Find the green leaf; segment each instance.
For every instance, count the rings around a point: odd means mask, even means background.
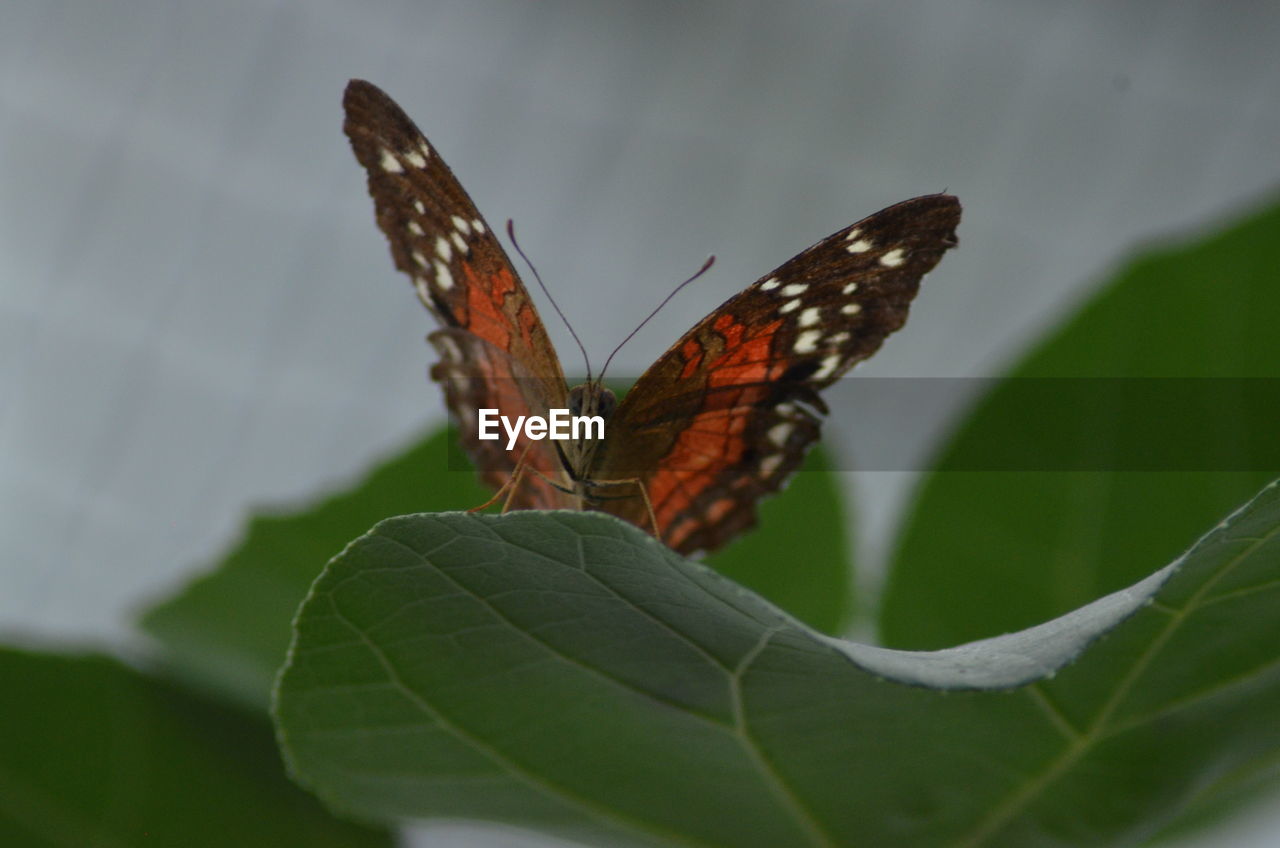
[[[1138,579],[1185,548],[1203,528],[1244,500],[1275,474],[1277,415],[1275,382],[1220,378],[1280,378],[1280,206],[1241,222],[1217,236],[1135,260],[985,397],[942,452],[937,468],[922,483],[891,569],[880,621],[882,643],[903,648],[936,648],[1016,630],[1060,614]],[[1150,398],[1179,392],[1201,400],[1158,414]],[[1017,465],[1009,456],[1043,447],[1045,466]],[[1163,458],[1154,466],[1224,470],[1138,471],[1148,457]],[[1079,471],[1031,470],[1027,468],[1083,468]]]
[[[846,529],[846,512],[838,480],[832,472],[826,450],[819,444],[811,450],[800,472],[790,482],[784,492],[760,503],[760,525],[724,550],[708,556],[705,564],[756,592],[809,625],[825,633],[840,633],[849,627],[854,601],[851,529]]]
[[[190,584],[182,593],[146,611],[139,624],[162,643],[173,673],[237,702],[265,711],[275,675],[284,659],[290,636],[289,622],[326,561],[352,539],[385,517],[409,512],[461,509],[483,503],[490,496],[455,450],[452,434],[440,429],[373,470],[352,488],[295,511],[253,516],[243,539],[215,570]]]
[[[823,636],[714,572],[680,558],[631,526],[594,514],[422,515],[386,520],[333,559],[303,605],[275,704],[278,735],[293,774],[335,808],[379,818],[463,817],[502,821],[597,844],[952,846],[1126,845],[1168,819],[1199,786],[1280,751],[1280,491],[1273,485],[1166,570],[1072,614],[1028,631],[946,651],[913,653],[857,645]]]
[[[265,848],[354,848],[392,845],[390,835],[333,819],[319,804],[285,779],[267,723],[207,704],[101,656],[65,657],[0,648],[0,823],[0,845],[63,848],[70,846],[157,846]]]
[[[353,538],[384,518],[405,513],[468,508],[485,502],[491,493],[477,482],[452,432],[442,428],[381,465],[351,488],[296,511],[254,516],[243,538],[217,568],[143,614],[140,626],[162,643],[172,671],[195,684],[251,707],[263,709],[290,639],[289,623],[323,564]],[[834,479],[820,450],[815,450],[787,492],[762,504],[762,526],[713,559],[714,563],[818,628],[835,633],[844,623],[851,605],[851,578],[843,515]],[[797,561],[791,554],[796,538],[803,538],[812,555]]]

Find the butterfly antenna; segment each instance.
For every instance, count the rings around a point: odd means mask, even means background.
[[[711,268],[715,261],[715,256],[711,255],[696,273],[673,289],[650,314],[617,345],[606,360],[600,374],[601,381],[612,360],[622,347],[628,342],[684,288],[699,278]]]
[[[587,373],[587,383],[592,383],[590,362],[585,348],[574,329],[542,280],[536,268],[520,246],[516,238],[513,219],[507,219],[507,226],[508,235],[516,251],[530,269],[537,283],[566,327],[582,353]]]

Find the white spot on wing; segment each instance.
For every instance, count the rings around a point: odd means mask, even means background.
[[[467,254],[469,250],[467,243],[458,232],[451,233],[451,239],[461,254]]]
[[[435,280],[436,285],[442,290],[447,291],[453,288],[454,281],[447,265],[439,260],[434,260],[434,268],[436,273]]]
[[[860,228],[854,227],[847,233],[846,237],[848,241],[853,241],[859,238],[861,234]]]
[[[826,342],[828,345],[837,346],[842,344],[850,338],[850,333],[843,331],[830,335],[832,336],[827,337]]]
[[[403,166],[389,149],[383,148],[380,155],[380,166],[385,172],[392,173],[399,173],[403,172]]]
[[[779,312],[784,314],[790,312],[799,307],[801,302],[799,298],[796,298],[787,302],[780,307]]]
[[[841,309],[842,314],[849,315],[856,315],[863,309],[859,303],[854,302],[844,305]]]
[[[426,279],[422,276],[414,275],[412,280],[420,300],[425,304],[430,305],[432,304]]]
[[[793,297],[801,294],[809,288],[808,284],[797,283],[784,286],[780,293],[782,296]]]
[[[465,236],[470,234],[470,223],[458,215],[451,216],[451,220],[454,226],[461,234]]]
[[[857,290],[858,286],[858,282],[851,282],[842,287],[842,295],[849,295],[853,293]]]
[[[789,402],[778,403],[774,408],[777,413],[782,416],[788,417],[794,414],[796,410],[795,405]]]
[[[408,223],[407,228],[410,233],[415,236],[424,236],[424,231],[420,225],[415,221],[410,220]]]
[[[422,156],[428,159],[432,156],[432,151],[426,140],[422,140],[419,145],[419,149],[421,152]]]
[[[847,251],[853,254],[865,252],[871,249],[874,245],[870,240],[864,239],[859,239],[852,242],[846,247]]]
[[[817,307],[810,307],[802,311],[798,318],[798,322],[801,327],[809,327],[819,322],[821,310]]]
[[[413,200],[413,206],[416,212],[420,215],[425,215],[426,210],[424,205],[421,200]]]
[[[437,345],[443,349],[443,353],[446,359],[453,361],[462,361],[462,353],[460,348],[455,339],[448,335],[440,335],[436,337]]]
[[[404,158],[409,164],[418,169],[423,169],[426,165],[426,160],[417,150],[411,150],[404,153]]]
[[[760,463],[760,471],[763,477],[771,477],[781,464],[784,458],[783,454],[773,454],[763,458]]]
[[[812,379],[821,380],[828,378],[834,373],[842,361],[842,357],[838,354],[832,354],[823,359],[819,368],[813,375]]]
[[[817,330],[805,330],[798,337],[793,347],[794,353],[803,354],[811,353],[817,349],[817,343],[821,336],[821,332]]]
[[[452,252],[449,242],[441,236],[438,236],[435,243],[435,251],[440,258],[446,262],[450,261]]]
[[[780,283],[777,279],[772,277],[763,282],[760,287],[762,291],[770,291],[779,287]]]
[[[471,221],[472,227],[477,235],[484,234],[486,230],[483,222],[480,218],[476,218]]]
[[[775,425],[768,430],[767,437],[772,443],[780,447],[784,447],[795,426],[790,422],[785,421]]]
[[[879,260],[882,265],[892,268],[902,265],[905,260],[904,250],[900,248],[896,248],[882,255]]]
[[[426,257],[417,251],[412,251],[412,257],[416,264],[425,269],[430,268],[430,264]]]

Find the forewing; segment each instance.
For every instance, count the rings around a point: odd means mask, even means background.
[[[388,239],[396,267],[410,276],[421,302],[437,317],[444,328],[430,338],[442,358],[431,370],[432,377],[444,385],[447,402],[462,434],[462,442],[486,481],[497,487],[505,483],[520,456],[540,471],[559,472],[559,463],[550,440],[531,442],[522,437],[509,453],[505,436],[493,441],[477,439],[477,410],[496,407],[505,416],[546,415],[549,409],[568,407],[563,371],[532,301],[495,236],[449,168],[399,106],[375,85],[353,79],[346,88],[344,129],[358,161],[365,167],[378,225]],[[514,507],[552,507],[568,505],[567,496],[543,482],[517,486]]]
[[[955,243],[961,207],[953,195],[930,195],[898,203],[822,240],[732,298],[692,328],[636,382],[609,423],[607,438],[591,476],[599,481],[639,479],[648,491],[662,540],[681,553],[715,550],[755,523],[758,498],[779,489],[800,464],[809,445],[819,437],[821,416],[827,411],[819,393],[857,363],[875,353],[887,336],[903,325],[922,278]],[[645,504],[639,497],[601,499],[596,506],[642,526],[649,525]]]

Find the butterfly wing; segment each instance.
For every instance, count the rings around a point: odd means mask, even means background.
[[[460,430],[460,440],[488,484],[499,487],[506,482],[522,455],[530,466],[555,477],[562,469],[552,442],[520,439],[510,452],[505,434],[495,441],[478,438],[478,409],[497,408],[506,416],[546,415],[550,408],[568,408],[566,385],[561,366],[533,302],[495,236],[449,168],[399,106],[375,85],[352,79],[344,93],[345,130],[359,163],[365,167],[378,225],[389,241],[395,266],[410,276],[421,302],[438,318],[443,328],[428,337],[441,356],[430,375],[444,386],[447,404]],[[532,474],[516,488],[512,504],[516,508],[550,508],[573,505],[569,496]]]
[[[679,552],[712,551],[756,523],[755,504],[764,495],[778,490],[801,463],[808,446],[819,437],[821,415],[827,411],[819,393],[857,363],[875,353],[887,336],[903,325],[922,278],[955,243],[961,207],[953,195],[930,195],[895,204],[819,242],[741,292],[698,323],[641,376],[615,412],[591,475],[598,481],[638,479],[645,485],[663,541]],[[647,509],[639,497],[601,499],[594,507],[648,527]]]

